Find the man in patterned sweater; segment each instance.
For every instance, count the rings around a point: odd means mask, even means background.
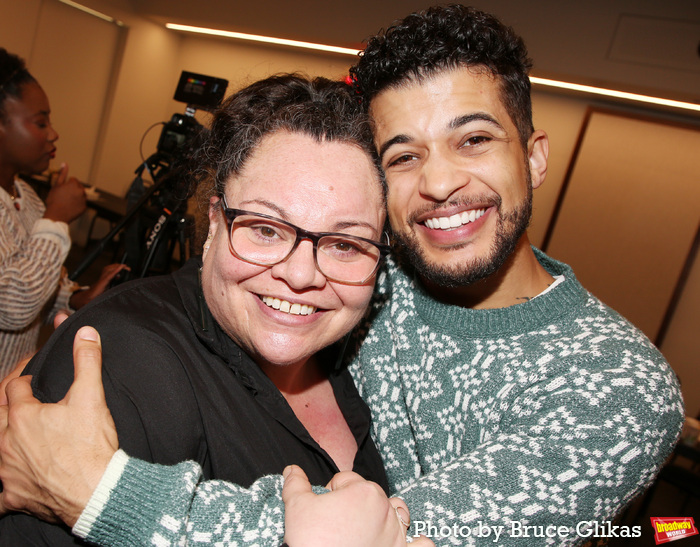
[[[375,121],[375,140],[388,181],[388,211],[399,252],[379,280],[376,298],[367,323],[356,332],[357,352],[350,367],[374,418],[374,438],[384,458],[390,485],[409,505],[414,522],[411,531],[428,535],[439,545],[575,545],[597,537],[639,534],[637,528],[613,529],[610,521],[648,485],[673,448],[684,417],[678,382],[663,358],[642,333],[584,289],[567,266],[532,248],[525,231],[531,215],[531,192],[545,180],[548,148],[547,135],[532,128],[527,54],[521,40],[489,15],[456,5],[412,15],[371,41],[353,73],[358,91]],[[281,526],[278,496],[282,482],[277,477],[262,478],[250,492],[218,481],[200,483],[198,467],[187,463],[171,469],[139,462],[118,451],[73,532],[105,545],[153,538],[166,544],[183,539],[276,545]],[[313,539],[295,534],[307,524],[299,517],[307,497],[287,519],[289,545],[313,545]],[[319,530],[324,495],[310,500],[314,509],[307,519]],[[344,517],[336,512],[327,522],[335,528]]]
[[[684,414],[677,383],[665,360],[641,332],[582,288],[569,267],[532,248],[525,230],[531,217],[532,190],[544,182],[549,144],[545,132],[533,130],[528,73],[530,62],[521,39],[486,14],[457,5],[410,16],[370,42],[351,73],[373,119],[375,142],[388,183],[388,211],[398,253],[397,264],[389,263],[385,298],[379,297],[351,370],[375,419],[374,428],[390,481],[411,508],[418,532],[435,532],[436,543],[480,543],[473,536],[480,523],[494,531],[483,542],[494,540],[495,526],[504,525],[501,542],[560,545],[584,541],[590,527],[575,528],[580,521],[609,521],[648,484],[674,445]],[[527,524],[548,527],[549,537],[525,538]],[[554,532],[561,525],[567,533]]]

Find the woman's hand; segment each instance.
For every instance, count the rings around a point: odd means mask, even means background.
[[[306,474],[298,466],[289,466],[284,471],[285,481],[282,497],[285,503],[285,542],[291,547],[301,546],[306,547],[320,546],[349,547],[402,547],[407,545],[406,536],[409,512],[404,502],[398,498],[389,499],[378,485],[365,479],[353,472],[343,472],[336,474],[327,487],[331,492],[319,495],[313,493]],[[422,537],[414,540],[411,545],[419,547],[435,546],[429,539]]]
[[[55,182],[48,193],[45,204],[47,206],[43,217],[51,220],[64,222],[68,224],[79,217],[86,210],[86,199],[85,190],[82,184],[74,177],[68,177],[68,168],[66,164],[62,164],[61,169]]]

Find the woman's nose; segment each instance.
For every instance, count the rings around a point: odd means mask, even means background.
[[[284,280],[290,287],[296,290],[301,290],[309,288],[321,288],[326,282],[326,277],[317,269],[314,257],[313,243],[308,240],[302,240],[294,251],[285,261],[275,265],[271,270],[273,277]]]

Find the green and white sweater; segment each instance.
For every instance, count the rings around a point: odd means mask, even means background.
[[[487,537],[474,537],[487,526],[502,526],[498,543],[505,545],[573,545],[587,540],[574,530],[581,521],[607,522],[648,485],[672,450],[683,423],[684,410],[677,379],[662,356],[640,331],[581,287],[570,268],[536,251],[541,264],[553,275],[564,275],[564,281],[531,301],[504,309],[474,310],[441,304],[430,298],[414,280],[390,262],[380,280],[370,322],[357,333],[363,344],[350,368],[374,418],[374,437],[385,462],[390,485],[408,504],[414,524],[411,530],[429,534],[437,545],[493,545],[496,529]],[[157,545],[196,544],[280,546],[283,534],[282,478],[264,477],[248,490],[219,481],[202,481],[199,467],[190,462],[171,467],[148,464],[117,453],[103,481],[73,532],[102,545]],[[571,533],[541,539],[509,537],[512,521],[520,525],[565,526]]]

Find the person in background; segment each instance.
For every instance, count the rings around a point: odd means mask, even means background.
[[[76,310],[105,290],[111,280],[124,267],[112,264],[105,268],[98,282],[88,289],[81,289],[67,278],[63,265],[71,245],[68,224],[80,216],[86,208],[85,190],[78,180],[68,176],[67,166],[63,164],[44,204],[28,183],[19,178],[19,174],[36,175],[45,172],[56,151],[57,133],[51,124],[49,101],[44,91],[27,69],[23,60],[0,47],[0,306],[0,378],[4,377],[18,362],[35,351],[42,321],[59,309]]]
[[[685,416],[678,380],[661,354],[640,331],[582,287],[571,268],[532,247],[527,236],[533,190],[544,182],[549,144],[545,132],[533,128],[528,73],[531,65],[521,38],[491,15],[456,4],[412,14],[370,40],[352,72],[359,98],[372,117],[375,143],[388,184],[387,208],[397,251],[378,280],[375,302],[366,322],[356,330],[358,346],[349,369],[372,412],[374,438],[383,457],[392,493],[403,498],[412,512],[414,533],[427,525],[446,532],[431,536],[437,545],[533,545],[533,537],[510,535],[511,525],[551,527],[556,536],[534,539],[536,544],[575,545],[591,540],[574,532],[578,522],[608,522],[649,485],[675,445]],[[35,483],[35,473],[57,480],[47,491],[29,486],[14,507],[64,507],[53,496],[81,499],[68,512],[90,525],[83,533],[92,539],[107,531],[127,542],[156,533],[173,541],[205,535],[212,542],[240,536],[234,523],[249,509],[263,515],[265,525],[283,520],[282,513],[269,497],[263,511],[226,483],[200,481],[201,473],[190,462],[158,469],[116,451],[102,440],[76,445],[90,435],[81,431],[69,448],[93,465],[102,482],[71,480],[86,472],[56,473],[71,457],[54,458],[26,433],[44,412],[47,423],[66,406],[44,407],[31,400],[26,380],[14,435],[11,422],[6,434],[27,439],[6,455],[29,449],[35,466],[18,473],[18,485]],[[338,527],[345,490],[337,490],[332,497],[288,494],[284,501],[297,519],[285,518],[286,531]],[[61,431],[90,409],[76,404]],[[488,527],[489,535],[475,535],[480,526]],[[329,515],[324,512],[324,502],[332,503]],[[73,483],[85,486],[68,493]],[[498,540],[493,526],[502,527]],[[138,510],[138,518],[123,517]]]

